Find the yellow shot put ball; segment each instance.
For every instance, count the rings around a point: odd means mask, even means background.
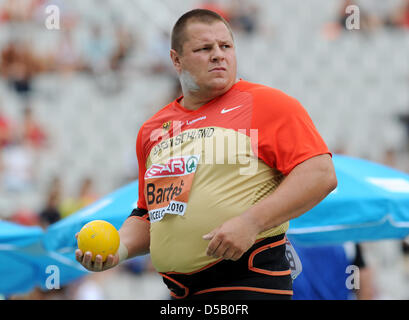
[[[80,231],[77,238],[78,248],[84,253],[88,251],[92,252],[92,261],[96,261],[95,260],[96,255],[101,255],[104,262],[109,254],[114,255],[118,249],[120,242],[120,237],[118,232],[114,226],[108,222],[103,220],[94,220],[84,225]]]

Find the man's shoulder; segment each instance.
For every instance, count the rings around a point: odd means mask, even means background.
[[[255,97],[262,99],[274,99],[272,100],[281,99],[279,100],[286,99],[290,99],[290,100],[294,99],[293,97],[281,90],[280,89],[269,86],[262,84],[247,81],[241,80],[240,85],[238,88],[241,91],[245,91],[250,93]]]

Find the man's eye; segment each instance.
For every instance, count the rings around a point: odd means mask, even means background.
[[[206,51],[210,49],[211,48],[206,47],[202,47],[204,48],[200,48],[193,51],[195,52]]]

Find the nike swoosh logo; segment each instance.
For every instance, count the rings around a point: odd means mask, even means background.
[[[227,109],[223,108],[221,111],[221,114],[224,114],[231,111],[236,109],[242,107],[242,105],[237,106],[232,108]]]

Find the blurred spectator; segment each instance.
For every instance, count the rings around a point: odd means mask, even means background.
[[[79,198],[83,208],[84,207],[88,205],[89,205],[98,199],[97,193],[94,190],[94,188],[92,178],[88,177],[87,177],[85,178],[84,178],[80,189]]]
[[[122,69],[124,61],[128,56],[134,44],[135,40],[134,36],[132,35],[126,27],[121,24],[116,27],[115,33],[116,45],[115,49],[113,51],[110,62],[111,68],[114,71],[119,71]]]
[[[231,0],[229,8],[229,14],[230,24],[234,31],[247,33],[249,35],[254,33],[257,29],[257,21],[259,20],[258,16],[258,8],[255,4],[251,3],[241,0]]]
[[[14,69],[18,69],[20,61],[18,43],[15,41],[11,41],[5,45],[1,52],[1,60],[0,69],[1,75],[5,77],[7,79],[12,78],[15,72]]]
[[[409,237],[407,236],[401,243],[401,248],[403,256],[404,264],[404,271],[406,278],[409,278]]]
[[[1,106],[1,100],[0,103],[0,149],[1,149],[7,145],[10,141],[11,137],[11,128],[9,119],[2,113]]]
[[[23,112],[22,129],[22,134],[23,138],[27,144],[35,149],[37,149],[45,147],[47,142],[47,135],[42,127],[35,119],[33,113],[32,107],[26,106]]]
[[[390,0],[386,1],[382,0],[355,0],[360,9],[364,11],[367,15],[371,17],[376,24],[381,27],[385,25],[393,14],[397,11],[401,10],[403,1],[407,0]]]
[[[167,74],[172,76],[176,75],[175,74],[173,66],[169,57],[170,45],[170,36],[169,31],[161,30],[153,37],[149,39],[148,48],[148,59],[150,60],[149,73],[152,74]]]
[[[21,225],[30,226],[35,226],[39,225],[39,220],[37,214],[33,211],[29,209],[23,208],[22,208],[13,213],[10,219],[10,221]]]
[[[405,29],[409,29],[409,0],[402,0],[400,5],[391,15],[387,21],[387,25],[393,27]]]
[[[408,152],[409,148],[409,113],[407,112],[403,112],[405,113],[401,113],[398,115],[398,119],[401,125],[403,125],[404,128],[406,132],[406,142],[405,147]]]
[[[393,168],[397,168],[397,155],[395,150],[391,148],[384,150],[384,152],[382,162],[385,165]]]
[[[70,74],[73,72],[80,71],[83,69],[83,65],[80,54],[77,49],[73,40],[72,32],[69,28],[68,30],[62,30],[61,37],[53,58],[54,69],[64,74]]]
[[[45,229],[50,225],[60,220],[61,219],[61,215],[59,207],[61,202],[62,192],[61,181],[59,177],[55,177],[52,182],[47,195],[47,199],[44,208],[40,211],[39,216],[39,221],[41,226]]]
[[[4,4],[0,10],[0,17],[2,21],[13,22],[23,22],[29,20],[33,11],[35,5],[38,0],[5,0]]]
[[[83,59],[87,69],[95,75],[99,75],[105,73],[109,71],[111,66],[111,57],[113,56],[114,48],[112,38],[102,31],[102,29],[100,25],[95,24],[91,26],[91,31],[90,35],[87,39],[83,49]]]
[[[3,149],[2,158],[2,164],[3,168],[2,177],[2,184],[5,190],[12,192],[24,192],[29,190],[33,187],[35,178],[35,169],[34,156],[31,149],[24,141],[21,137],[17,135],[13,139],[10,144]]]
[[[29,43],[21,42],[11,41],[2,49],[1,55],[0,74],[6,78],[13,89],[22,97],[26,97],[31,93],[32,87],[32,79],[41,69],[41,62],[35,54],[33,48]]]
[[[64,218],[73,213],[79,210],[84,207],[89,205],[98,199],[97,193],[93,191],[93,182],[91,177],[87,177],[83,179],[80,187],[78,195],[76,198],[68,198],[63,200],[61,208],[61,214],[63,218]]]
[[[226,9],[215,0],[204,0],[198,7],[198,8],[210,10],[215,12],[221,16],[227,21],[230,21],[230,16],[228,10]]]

